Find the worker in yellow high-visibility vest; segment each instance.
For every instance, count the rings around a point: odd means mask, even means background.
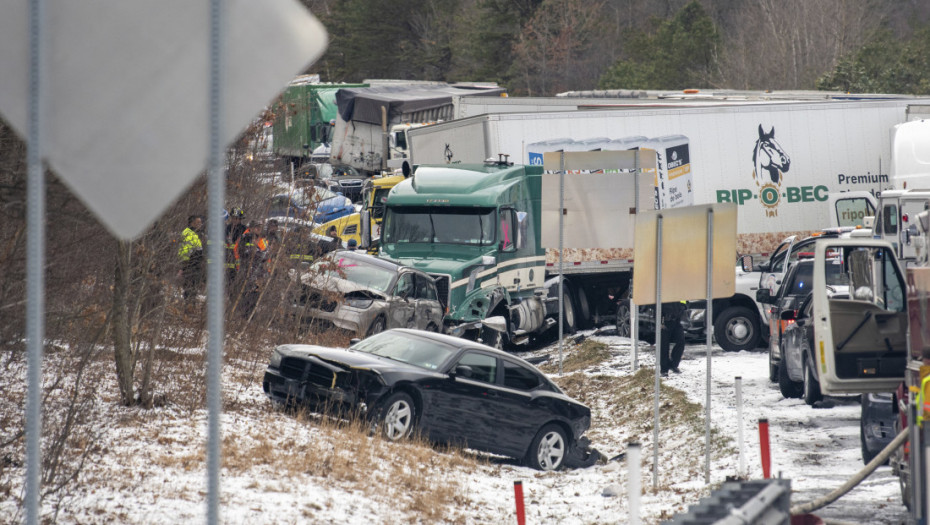
[[[183,295],[186,301],[196,296],[203,278],[203,246],[200,232],[203,227],[203,218],[198,215],[191,215],[188,219],[188,225],[182,233],[180,244],[177,255],[181,265],[180,274],[182,281]]]

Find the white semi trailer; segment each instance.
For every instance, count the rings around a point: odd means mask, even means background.
[[[478,115],[409,131],[412,164],[473,163],[505,154],[515,163],[537,164],[540,151],[591,149],[650,148],[662,153],[664,143],[666,168],[687,165],[674,171],[674,200],[657,187],[655,201],[666,206],[731,202],[738,204],[738,251],[742,254],[766,254],[790,235],[806,236],[831,224],[831,213],[827,202],[830,193],[865,190],[877,193],[895,186],[887,173],[890,168],[890,136],[893,126],[927,113],[930,100],[901,97],[884,100],[761,101],[702,101],[686,104],[659,101],[623,105],[623,101],[602,101],[613,109],[584,109],[584,105],[570,111],[535,111]],[[741,293],[714,304],[715,339],[726,349],[735,350],[756,346],[764,335],[764,324],[753,296]],[[564,249],[565,275],[630,272],[633,265],[631,249]],[[558,259],[556,250],[547,250],[547,263],[553,269]],[[661,168],[654,178],[660,186]],[[536,109],[545,107],[542,102],[534,102]],[[629,315],[620,308],[620,318]]]

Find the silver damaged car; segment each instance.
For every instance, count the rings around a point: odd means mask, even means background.
[[[341,250],[320,257],[306,270],[299,274],[300,291],[294,305],[297,315],[306,323],[313,323],[320,329],[336,328],[344,330],[357,337],[364,337],[392,328],[412,328],[436,332],[441,332],[444,308],[440,301],[434,279],[424,272],[377,258],[357,251]]]

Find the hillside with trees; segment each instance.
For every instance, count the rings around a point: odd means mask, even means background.
[[[513,95],[548,96],[569,90],[719,88],[763,90],[810,89],[928,94],[927,50],[930,46],[930,4],[913,0],[819,0],[815,2],[763,0],[592,0],[303,0],[329,29],[331,41],[325,56],[310,70],[328,81],[360,81],[367,78],[388,78],[453,81],[479,80],[499,82]]]

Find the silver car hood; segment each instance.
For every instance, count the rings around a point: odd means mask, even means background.
[[[307,272],[300,275],[300,282],[315,289],[342,294],[344,295],[352,292],[363,291],[383,300],[387,298],[383,292],[374,289],[349,280],[344,279],[331,275],[320,275]]]

